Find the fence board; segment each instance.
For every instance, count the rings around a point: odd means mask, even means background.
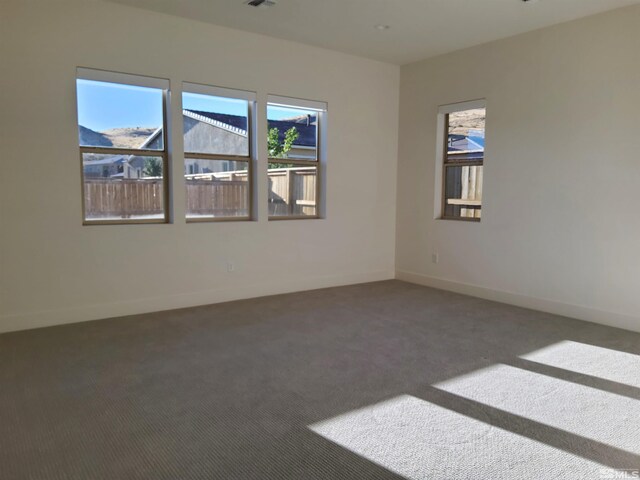
[[[97,179],[85,179],[85,214],[88,219],[145,217],[162,215],[164,208],[163,182],[157,179],[118,179],[101,178]],[[218,217],[247,216],[249,212],[249,186],[245,172],[225,172],[203,175],[188,175],[185,182],[186,196],[186,210],[188,216],[213,216]],[[307,167],[293,168],[273,169],[269,171],[269,215],[316,215],[316,169]]]

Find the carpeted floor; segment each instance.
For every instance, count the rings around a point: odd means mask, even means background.
[[[628,332],[395,281],[389,281],[300,293],[0,335],[0,479],[26,479],[154,479],[583,479],[614,478],[611,469],[640,469],[640,335]]]

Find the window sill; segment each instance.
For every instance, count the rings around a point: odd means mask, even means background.
[[[268,219],[270,221],[296,220],[319,220],[323,219],[322,217],[318,216],[303,215],[300,215],[296,216],[269,216]]]
[[[209,223],[232,222],[249,222],[254,220],[248,216],[243,216],[241,217],[214,217],[192,218],[186,218],[186,224],[192,223],[196,224],[197,223]]]
[[[468,222],[475,223],[479,223],[481,222],[481,218],[461,217],[438,217],[440,218],[436,218],[436,220],[455,221]]]
[[[93,226],[116,225],[132,225],[155,224],[169,224],[168,219],[133,219],[129,220],[125,219],[121,219],[115,220],[84,220],[82,224],[85,226]]]

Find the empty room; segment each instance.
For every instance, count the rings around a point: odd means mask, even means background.
[[[0,480],[267,480],[274,479],[507,480],[640,479],[640,89],[640,0],[0,0]]]

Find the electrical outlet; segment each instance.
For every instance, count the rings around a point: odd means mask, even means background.
[[[227,271],[230,272],[234,272],[235,270],[235,265],[233,261],[227,261]]]
[[[439,253],[435,252],[436,253],[432,253],[432,263],[437,264],[439,263]]]

